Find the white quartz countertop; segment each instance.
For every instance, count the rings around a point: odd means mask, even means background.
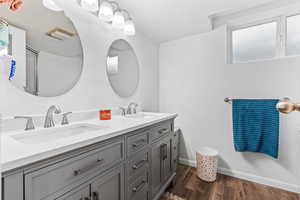
[[[54,141],[49,142],[29,144],[19,142],[19,141],[10,136],[20,133],[21,135],[23,131],[2,133],[1,144],[1,163],[2,173],[11,170],[45,159],[73,150],[99,142],[103,141],[107,139],[121,135],[165,120],[175,118],[178,114],[153,113],[152,117],[138,118],[129,118],[121,116],[113,115],[111,120],[105,121],[101,121],[96,119],[92,120],[87,120],[70,124],[87,123],[95,125],[99,125],[106,128],[99,130],[78,135],[76,135],[58,139]]]

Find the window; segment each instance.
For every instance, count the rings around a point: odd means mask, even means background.
[[[234,27],[230,29],[230,46],[229,55],[230,63],[238,63],[270,59],[279,58],[290,56],[300,55],[300,13],[299,15],[287,16],[281,16],[272,20],[263,21],[256,23]]]
[[[299,27],[300,21],[300,15],[296,15],[296,16],[287,17],[286,22],[287,32],[286,30],[287,35],[286,44],[286,55],[290,56],[295,55],[300,55],[300,25]]]
[[[270,59],[276,57],[277,37],[277,22],[270,22],[272,23],[267,23],[248,27],[235,30],[232,31],[232,59],[233,63],[250,61],[257,60]]]

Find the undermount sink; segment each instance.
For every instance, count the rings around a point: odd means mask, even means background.
[[[68,137],[84,134],[91,132],[96,131],[107,128],[108,127],[84,123],[80,123],[82,124],[76,124],[58,127],[42,129],[38,130],[27,131],[22,133],[11,135],[11,137],[19,142],[27,144],[31,144],[44,143],[53,141]]]
[[[127,118],[151,118],[155,117],[160,116],[163,114],[161,113],[138,113],[136,114],[128,114],[124,116]]]

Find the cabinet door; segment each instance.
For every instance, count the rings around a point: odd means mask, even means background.
[[[60,197],[55,199],[56,200],[90,200],[90,192],[89,188],[90,189],[89,185],[85,185],[87,186],[80,187],[71,191],[64,195]]]
[[[91,185],[91,194],[92,200],[124,200],[124,169],[125,168],[122,167],[115,169],[103,175],[101,175],[97,178],[95,180]]]
[[[153,197],[158,193],[162,186],[171,176],[173,172],[171,162],[172,159],[171,144],[172,141],[170,137],[167,137],[157,142],[152,145],[151,154],[151,179],[152,197]]]
[[[162,164],[163,146],[163,141],[158,141],[152,145],[151,152],[151,182],[152,196],[155,196],[161,188],[163,180],[163,173],[162,168],[163,162]]]
[[[171,144],[172,140],[168,137],[163,141],[164,150],[163,151],[164,155],[162,156],[163,160],[163,178],[163,182],[167,181],[170,177],[172,174],[171,156],[172,156],[171,148]]]

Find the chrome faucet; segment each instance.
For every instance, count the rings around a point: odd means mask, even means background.
[[[122,107],[117,108],[121,111],[121,116],[125,116],[126,114],[126,109]]]
[[[136,107],[137,109],[138,105],[137,103],[130,103],[128,106],[127,110],[127,114],[136,114],[137,112]]]
[[[57,107],[53,105],[51,106],[50,106],[47,112],[45,119],[44,128],[48,128],[56,126],[55,125],[53,117],[54,112],[56,114],[60,114],[61,112],[61,110]]]

